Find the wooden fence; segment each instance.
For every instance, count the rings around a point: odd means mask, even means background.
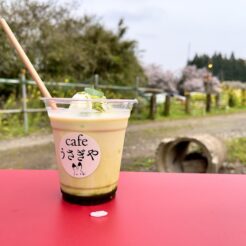
[[[63,87],[78,88],[82,88],[94,86],[96,88],[101,89],[105,89],[115,91],[130,91],[134,93],[136,98],[137,98],[147,92],[152,94],[151,98],[151,102],[149,108],[149,118],[154,119],[155,112],[152,110],[155,110],[156,99],[155,95],[158,93],[163,93],[163,90],[159,89],[152,89],[143,87],[139,87],[139,78],[137,78],[133,86],[126,86],[110,85],[100,84],[99,76],[95,75],[93,78],[84,82],[78,83],[53,82],[44,82],[48,88],[52,86]],[[23,113],[23,125],[25,133],[28,133],[28,113],[44,112],[47,110],[43,107],[44,108],[28,108],[27,105],[28,96],[27,93],[27,85],[35,85],[35,82],[31,80],[27,80],[23,74],[19,79],[10,79],[0,78],[0,84],[13,85],[21,85],[21,95],[22,107],[17,109],[0,109],[0,114],[6,114]]]
[[[134,93],[136,98],[140,96],[146,96],[146,92],[150,95],[149,99],[148,114],[148,118],[152,120],[156,119],[157,109],[157,95],[161,93],[165,93],[162,89],[153,88],[139,87],[139,80],[137,77],[134,86],[124,86],[110,85],[100,84],[99,76],[95,75],[88,83],[88,81],[80,83],[51,82],[45,82],[45,85],[48,87],[52,86],[76,88],[82,88],[89,87],[93,85],[95,88],[111,90],[116,91],[129,91]],[[20,79],[8,79],[0,78],[0,84],[5,84],[10,85],[19,84],[21,85],[22,107],[17,109],[0,109],[0,114],[23,113],[23,125],[25,133],[29,132],[28,131],[28,113],[44,112],[47,110],[43,107],[44,108],[27,108],[27,102],[28,98],[26,85],[35,85],[35,81],[27,80],[23,74]],[[173,97],[166,93],[166,98],[163,104],[162,115],[168,117],[171,113],[172,109]],[[189,115],[192,111],[191,94],[187,92],[181,103],[183,112]],[[204,102],[204,112],[211,112],[212,94],[207,93],[206,98]],[[246,101],[246,92],[245,88],[241,88],[242,101],[242,105],[245,105]],[[216,108],[220,108],[220,94],[215,95],[215,104]],[[136,108],[138,113],[138,105]]]

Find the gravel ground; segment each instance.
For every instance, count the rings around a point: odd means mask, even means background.
[[[173,120],[157,121],[140,124],[130,124],[126,133],[125,146],[123,156],[123,169],[138,159],[149,158],[154,158],[156,149],[162,138],[179,136],[191,134],[200,134],[205,133],[214,135],[226,140],[231,138],[246,137],[246,113],[235,113],[235,114],[215,116],[211,116],[188,119]],[[38,135],[34,135],[16,139],[0,141],[0,168],[10,169],[14,168],[46,169],[55,168],[54,151],[52,135],[50,134],[46,134]],[[234,172],[243,172],[240,164],[237,163],[238,167],[235,171],[231,165],[231,169]]]

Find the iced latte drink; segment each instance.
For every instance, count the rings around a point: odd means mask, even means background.
[[[73,203],[84,204],[97,204],[112,199],[115,195],[118,183],[125,133],[132,106],[135,100],[118,100],[85,98],[84,95],[82,98],[76,97],[72,99],[44,99],[47,109],[54,136],[57,163],[59,172],[61,191],[65,200]],[[50,107],[51,103],[56,103],[57,109]]]

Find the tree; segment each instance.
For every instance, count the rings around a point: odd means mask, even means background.
[[[160,88],[167,92],[172,93],[176,93],[177,91],[177,86],[179,79],[178,77],[174,75],[175,74],[170,71],[164,71],[160,65],[152,64],[149,65],[145,67],[145,72],[146,76],[148,79],[148,83],[150,86]]]
[[[238,58],[240,59],[235,58],[233,51],[228,59],[224,54],[224,56],[220,53],[216,53],[211,56],[211,57],[207,55],[198,55],[196,54],[192,60],[188,61],[188,65],[196,65],[198,69],[199,68],[206,68],[210,62],[211,64],[212,62],[213,66],[211,72],[221,80],[227,80],[242,81],[246,82],[246,61],[242,59]]]
[[[193,65],[194,66],[187,66],[183,69],[182,73],[182,77],[180,85],[181,90],[188,92],[206,92],[206,90],[205,86],[206,82],[209,83],[210,93],[216,93],[220,92],[220,86],[221,88],[220,82],[217,77],[213,76],[212,75],[206,68],[202,68],[198,69],[197,67]],[[209,77],[209,81],[206,81],[206,77]]]
[[[95,16],[90,16],[74,17],[73,12],[73,8],[62,5],[58,5],[51,1],[42,2],[35,0],[17,0],[7,1],[0,0],[1,6],[0,13],[7,21],[31,60],[44,80],[49,80],[64,81],[65,79],[71,81],[81,81],[98,73],[100,77],[108,82],[124,85],[134,83],[136,76],[143,76],[143,70],[138,59],[136,49],[138,43],[134,40],[129,40],[124,37],[127,30],[123,20],[120,20],[116,32],[106,29],[98,20]],[[4,33],[0,30],[0,77],[11,78],[17,77],[20,71],[23,66],[9,44]]]

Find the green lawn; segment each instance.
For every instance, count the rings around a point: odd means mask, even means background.
[[[246,165],[246,138],[238,138],[231,140],[227,142],[227,161],[232,163],[239,162]]]
[[[192,101],[190,108],[191,108],[191,113],[186,115],[185,111],[185,107],[184,103],[181,102],[176,100],[172,100],[171,104],[170,115],[168,116],[164,116],[163,114],[163,110],[164,106],[160,104],[157,107],[156,119],[154,120],[179,119],[184,119],[194,117],[200,117],[218,115],[225,115],[233,113],[244,112],[246,112],[246,105],[244,106],[239,105],[234,107],[230,107],[223,105],[218,110],[213,103],[210,113],[206,113],[205,110],[205,106],[204,101]],[[151,121],[148,117],[149,115],[149,106],[145,105],[147,106],[141,108],[140,112],[137,113],[135,109],[130,119],[130,121],[137,124],[139,123]]]

